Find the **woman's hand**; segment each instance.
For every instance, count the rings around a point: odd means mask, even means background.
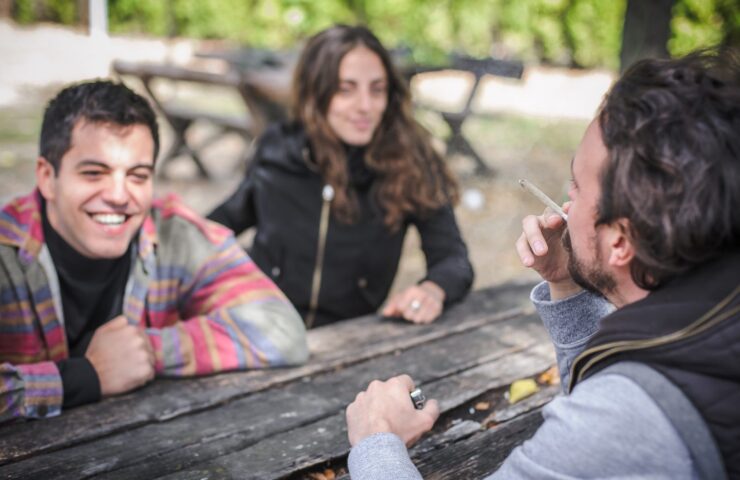
[[[430,323],[440,316],[443,310],[445,295],[445,291],[435,283],[431,281],[425,281],[420,284],[408,287],[401,292],[394,295],[383,308],[382,313],[385,316],[394,316],[401,317],[411,322],[418,324],[425,324]]]

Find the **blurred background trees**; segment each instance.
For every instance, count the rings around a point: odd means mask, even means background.
[[[275,49],[291,48],[309,35],[334,22],[363,23],[371,27],[388,46],[409,47],[418,62],[436,61],[451,50],[477,56],[492,56],[584,68],[592,67],[619,68],[621,60],[626,64],[643,55],[680,55],[697,48],[720,44],[740,45],[740,1],[736,0],[108,0],[110,31],[115,34],[139,33],[157,36],[226,39],[256,47]],[[76,25],[84,15],[86,0],[0,0],[0,15],[11,16],[18,24],[45,21]]]

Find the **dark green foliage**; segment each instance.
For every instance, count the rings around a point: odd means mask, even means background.
[[[618,64],[626,0],[233,0],[108,0],[110,28],[113,33],[145,33],[150,35],[229,39],[254,46],[275,49],[291,48],[311,34],[335,22],[368,24],[388,46],[410,46],[416,61],[426,62],[439,61],[449,51],[459,51],[476,56],[512,57],[531,62],[545,62],[571,66],[616,68]],[[738,0],[677,0],[674,10],[668,49],[672,55],[680,55],[694,49],[722,43],[740,44],[740,8]],[[78,2],[74,0],[15,0],[12,16],[19,22],[52,21],[70,24],[78,21]]]

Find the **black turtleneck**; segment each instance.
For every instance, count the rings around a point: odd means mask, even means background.
[[[46,204],[42,209],[42,219],[45,242],[50,253],[58,276],[69,355],[68,359],[57,362],[62,380],[64,394],[63,407],[67,408],[100,400],[101,393],[98,376],[85,354],[95,330],[108,321],[122,314],[124,293],[131,265],[131,246],[122,257],[115,259],[90,259],[80,254],[63,239],[50,224],[46,215]]]

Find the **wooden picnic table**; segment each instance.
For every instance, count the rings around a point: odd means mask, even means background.
[[[447,111],[426,107],[416,102],[417,108],[424,108],[438,113],[449,128],[450,132],[446,139],[446,155],[460,154],[472,158],[476,165],[475,172],[482,175],[493,175],[493,170],[466,138],[462,129],[465,122],[474,114],[472,106],[484,76],[489,75],[507,78],[521,79],[524,68],[522,62],[489,58],[480,59],[458,54],[454,54],[449,57],[447,62],[439,65],[420,65],[401,61],[401,71],[409,82],[416,75],[447,70],[466,72],[473,75],[473,82],[466,95],[463,107],[457,111]]]
[[[513,380],[536,376],[554,365],[554,353],[546,333],[527,299],[531,284],[508,284],[474,292],[431,325],[419,326],[371,315],[311,330],[308,336],[312,357],[306,365],[300,367],[228,373],[192,379],[158,379],[138,391],[74,409],[47,420],[16,423],[0,427],[0,479],[73,479],[90,478],[121,479],[239,479],[305,478],[329,468],[342,477],[349,448],[343,410],[371,380],[408,372],[429,397],[438,399],[443,412],[434,429],[410,451],[425,478],[479,478],[495,470],[515,445],[530,437],[541,422],[540,408],[557,393],[559,386],[544,385],[538,393],[511,406],[504,394]]]
[[[266,72],[258,70],[233,70],[223,73],[217,73],[194,69],[178,65],[132,62],[118,60],[113,62],[112,68],[115,73],[121,76],[130,76],[138,78],[157,109],[171,128],[173,133],[173,140],[168,149],[163,152],[161,163],[165,164],[171,159],[183,154],[189,156],[195,164],[200,175],[206,178],[210,176],[201,158],[201,151],[227,133],[236,133],[242,136],[246,144],[243,161],[246,161],[250,150],[251,142],[262,133],[269,123],[286,118],[285,98],[286,92],[284,72]],[[209,87],[223,88],[237,93],[243,104],[245,114],[223,114],[190,107],[176,101],[165,101],[155,86],[158,81],[198,84]],[[217,127],[217,131],[198,145],[193,145],[188,134],[197,122],[205,122]]]

